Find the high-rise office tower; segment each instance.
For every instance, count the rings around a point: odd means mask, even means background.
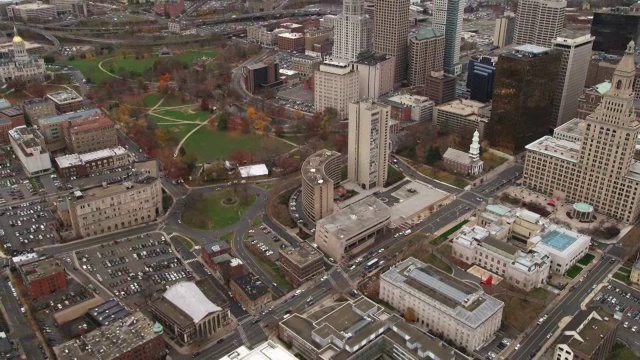
[[[601,104],[578,127],[572,141],[546,136],[528,145],[523,178],[525,186],[568,202],[576,202],[573,213],[581,218],[593,219],[594,210],[627,223],[633,223],[638,217],[640,210],[640,162],[634,159],[634,155],[640,128],[634,109],[634,99],[633,84],[636,68],[634,62],[634,43],[630,42],[623,58],[618,65],[614,73],[611,87],[603,96]]]
[[[414,86],[425,84],[427,76],[433,71],[439,72],[443,70],[443,66],[445,39],[443,35],[433,28],[421,27],[417,32],[409,37],[408,50],[408,58],[407,79],[410,84]]]
[[[461,65],[459,65],[464,5],[461,0],[435,0],[434,4],[433,27],[445,36],[444,63],[444,69],[447,74],[457,75],[461,70]]]
[[[438,72],[433,72],[427,76],[424,90],[424,95],[433,100],[436,105],[452,101],[456,98],[456,76],[448,75],[441,71]]]
[[[390,107],[368,101],[349,103],[348,134],[348,176],[350,180],[356,183],[364,189],[368,189],[384,185],[387,178],[387,171],[390,148],[389,134],[390,130]]]
[[[514,36],[514,43],[518,45],[530,44],[545,47],[551,47],[552,41],[559,36],[564,25],[565,11],[567,4],[566,0],[519,0],[518,4]]]
[[[470,99],[485,103],[491,101],[493,94],[493,86],[495,78],[495,72],[496,70],[494,61],[491,57],[483,56],[471,58],[468,63],[468,67],[466,87],[469,91]]]
[[[608,54],[623,55],[627,45],[631,41],[637,41],[640,37],[640,13],[636,11],[632,11],[626,12],[622,11],[606,10],[602,9],[594,13],[591,25],[591,35],[595,37],[593,48],[594,51],[600,51]]]
[[[510,45],[513,41],[513,39],[515,28],[515,15],[510,12],[504,14],[504,16],[497,18],[494,32],[493,43],[494,46],[502,47]]]
[[[314,74],[314,102],[316,111],[321,112],[330,107],[336,109],[340,119],[345,119],[348,115],[348,103],[359,100],[359,85],[358,72],[354,70],[350,64],[345,62],[325,61]]]
[[[558,77],[552,113],[552,119],[557,127],[577,116],[578,100],[582,94],[591,57],[591,53],[594,37],[586,35],[574,39],[558,38],[552,41],[552,48],[560,51],[562,55],[561,65]]]
[[[357,60],[360,54],[372,51],[373,21],[364,13],[364,0],[345,0],[343,3],[343,11],[338,15],[334,21],[334,41],[332,55],[334,58],[346,61],[353,61]]]
[[[405,79],[407,66],[407,41],[409,30],[409,12],[410,0],[379,0],[375,2],[374,19],[374,52],[391,55],[395,57],[395,69],[394,82],[399,82]]]
[[[485,130],[486,137],[492,145],[505,151],[515,154],[523,150],[526,145],[541,137],[550,133],[553,124],[551,112],[561,58],[559,51],[532,45],[523,45],[515,48],[512,52],[501,54],[497,62],[494,86],[492,110],[490,120]]]

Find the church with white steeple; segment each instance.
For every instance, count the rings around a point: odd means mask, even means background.
[[[443,157],[444,162],[447,169],[452,172],[467,175],[477,176],[481,174],[483,170],[483,162],[480,158],[480,146],[479,133],[476,129],[473,136],[471,145],[468,153],[452,148],[448,148]]]
[[[5,83],[14,80],[23,80],[27,81],[32,80],[39,80],[43,79],[46,72],[44,61],[42,58],[35,56],[30,56],[27,52],[24,40],[19,36],[16,28],[14,26],[14,36],[12,41],[13,51],[13,55],[8,58],[0,58],[0,81],[5,82]]]

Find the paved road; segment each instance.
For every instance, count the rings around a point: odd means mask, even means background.
[[[610,260],[615,258],[605,255],[601,260],[584,279],[584,281],[578,282],[574,291],[570,292],[560,300],[548,314],[547,320],[540,325],[538,325],[527,335],[520,348],[510,356],[510,359],[518,360],[523,359],[529,359],[536,355],[538,351],[543,344],[548,341],[547,335],[558,330],[558,322],[563,318],[567,316],[573,316],[580,309],[580,305],[588,294],[588,290],[594,286],[605,280],[608,274],[615,265],[615,263],[610,263]]]
[[[2,299],[2,304],[7,314],[11,330],[9,337],[19,341],[28,360],[35,359],[42,359],[44,358],[38,347],[39,343],[38,339],[34,331],[31,327],[26,317],[20,310],[23,305],[13,295],[6,276],[6,272],[3,272],[3,276],[0,279],[0,296]]]

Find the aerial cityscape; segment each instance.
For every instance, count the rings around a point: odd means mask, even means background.
[[[640,360],[640,2],[613,0],[154,0],[0,0],[0,359],[120,360],[212,359],[233,360],[522,360]]]

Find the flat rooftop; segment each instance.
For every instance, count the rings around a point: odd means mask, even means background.
[[[263,297],[263,296],[271,294],[270,287],[269,285],[263,282],[257,277],[251,273],[247,273],[236,277],[230,280],[233,282],[253,301]]]
[[[121,146],[113,148],[98,150],[97,151],[81,154],[73,154],[57,157],[55,160],[59,168],[63,168],[80,165],[90,162],[94,161],[127,154],[129,152]]]
[[[44,146],[40,142],[37,138],[37,130],[25,126],[21,126],[8,131],[9,136],[13,139],[24,156],[27,157],[33,156],[32,150],[38,150],[42,154],[47,154],[48,152]]]
[[[605,336],[614,331],[619,322],[618,320],[614,319],[613,315],[608,313],[604,310],[599,308],[588,308],[590,309],[580,311],[566,326],[563,330],[563,335],[571,331],[576,332],[578,336],[568,335],[564,335],[558,340],[559,345],[564,340],[570,340],[566,343],[572,349],[588,356],[592,354],[595,349],[599,346],[602,340],[601,336]]]
[[[298,33],[282,33],[277,35],[280,37],[292,39],[296,39],[305,37],[304,36],[304,34]]]
[[[49,118],[39,119],[38,122],[42,124],[53,124],[63,122],[63,121],[79,119],[88,117],[92,115],[99,114],[101,110],[93,108],[94,109],[90,109],[84,110],[63,114]]]
[[[522,53],[538,55],[546,53],[550,51],[552,49],[544,47],[530,44],[525,44],[523,45],[517,46],[513,48],[514,52],[518,53]]]
[[[462,99],[457,99],[450,102],[442,104],[437,107],[438,111],[444,111],[456,114],[465,117],[478,120],[487,120],[487,116],[481,113],[483,110],[487,112],[490,108],[490,104],[486,104],[478,101]]]
[[[498,204],[487,204],[485,208],[486,211],[489,211],[498,215],[503,216],[507,215],[507,214],[513,210],[512,208],[502,205]]]
[[[372,66],[383,62],[391,59],[391,56],[386,54],[375,54],[373,55],[372,55],[362,59],[358,59],[355,63],[360,64]]]
[[[395,103],[402,105],[410,106],[423,105],[421,104],[427,105],[429,104],[434,105],[433,101],[429,101],[431,100],[425,96],[406,94],[402,94],[400,95],[396,95],[388,98],[387,101]]]
[[[415,38],[416,40],[421,41],[429,39],[443,36],[442,34],[435,29],[431,27],[420,27],[418,31],[415,34]]]
[[[219,359],[220,360],[297,360],[298,358],[288,351],[285,347],[270,340],[268,340],[250,350],[244,345],[236,349]]]
[[[580,144],[565,140],[561,140],[550,136],[545,136],[527,145],[525,149],[532,151],[559,158],[575,163],[578,161],[580,149]]]
[[[112,120],[103,114],[99,113],[84,118],[76,119],[71,119],[67,122],[63,122],[62,125],[64,128],[68,128],[70,132],[75,134],[88,131],[111,126],[115,126]]]
[[[47,93],[47,97],[56,103],[61,104],[66,104],[74,102],[83,101],[83,98],[73,90],[67,90],[65,91],[60,91],[48,94]]]
[[[553,248],[559,251],[564,251],[577,241],[581,235],[577,233],[570,230],[564,228],[556,227],[556,228],[543,234],[541,237],[541,242],[552,248]]]
[[[363,230],[370,228],[378,224],[384,223],[389,221],[391,217],[391,209],[381,201],[373,196],[369,196],[348,206],[322,219],[317,222],[317,227],[323,227],[337,239],[351,238]]]
[[[111,196],[125,192],[132,192],[136,189],[141,189],[158,180],[157,178],[147,176],[145,177],[141,175],[136,180],[113,184],[106,187],[102,186],[99,186],[78,192],[80,196],[75,198],[72,202],[79,203],[87,201],[92,201],[102,197]]]
[[[35,280],[55,274],[60,272],[64,272],[64,267],[60,263],[60,262],[53,258],[46,258],[41,260],[29,263],[21,267],[21,272],[26,276],[27,282],[31,282]]]
[[[99,328],[80,337],[60,345],[54,348],[56,355],[59,360],[80,360],[111,359],[116,358],[138,346],[149,341],[158,336],[162,336],[161,329],[155,329],[160,331],[154,331],[154,322],[150,320],[140,312],[137,312],[132,315],[117,321],[107,326]]]
[[[480,326],[486,320],[504,307],[504,303],[491,296],[486,294],[478,287],[472,286],[430,265],[425,264],[414,258],[408,258],[381,275],[383,279],[400,287],[409,287],[425,295],[426,299],[421,300],[429,302],[434,301],[447,308],[451,316],[473,328]]]
[[[554,129],[554,134],[559,132],[574,136],[581,136],[581,132],[580,131],[579,126],[583,121],[582,119],[576,118],[569,121]]]
[[[303,266],[311,262],[316,261],[323,258],[322,253],[307,243],[305,242],[301,242],[299,247],[295,248],[288,247],[285,249],[279,249],[280,257],[285,257],[287,258],[299,266]]]
[[[31,10],[47,8],[55,8],[55,6],[54,5],[38,3],[27,3],[23,4],[20,4],[16,5],[16,8],[21,9],[27,9]]]
[[[5,108],[1,110],[0,109],[0,113],[1,113],[9,117],[22,116],[23,114],[23,110],[18,106],[13,106],[11,107]]]
[[[320,184],[332,181],[330,177],[325,174],[324,165],[330,160],[342,155],[336,151],[324,150],[320,150],[308,157],[303,163],[301,172],[306,181],[312,184]]]

